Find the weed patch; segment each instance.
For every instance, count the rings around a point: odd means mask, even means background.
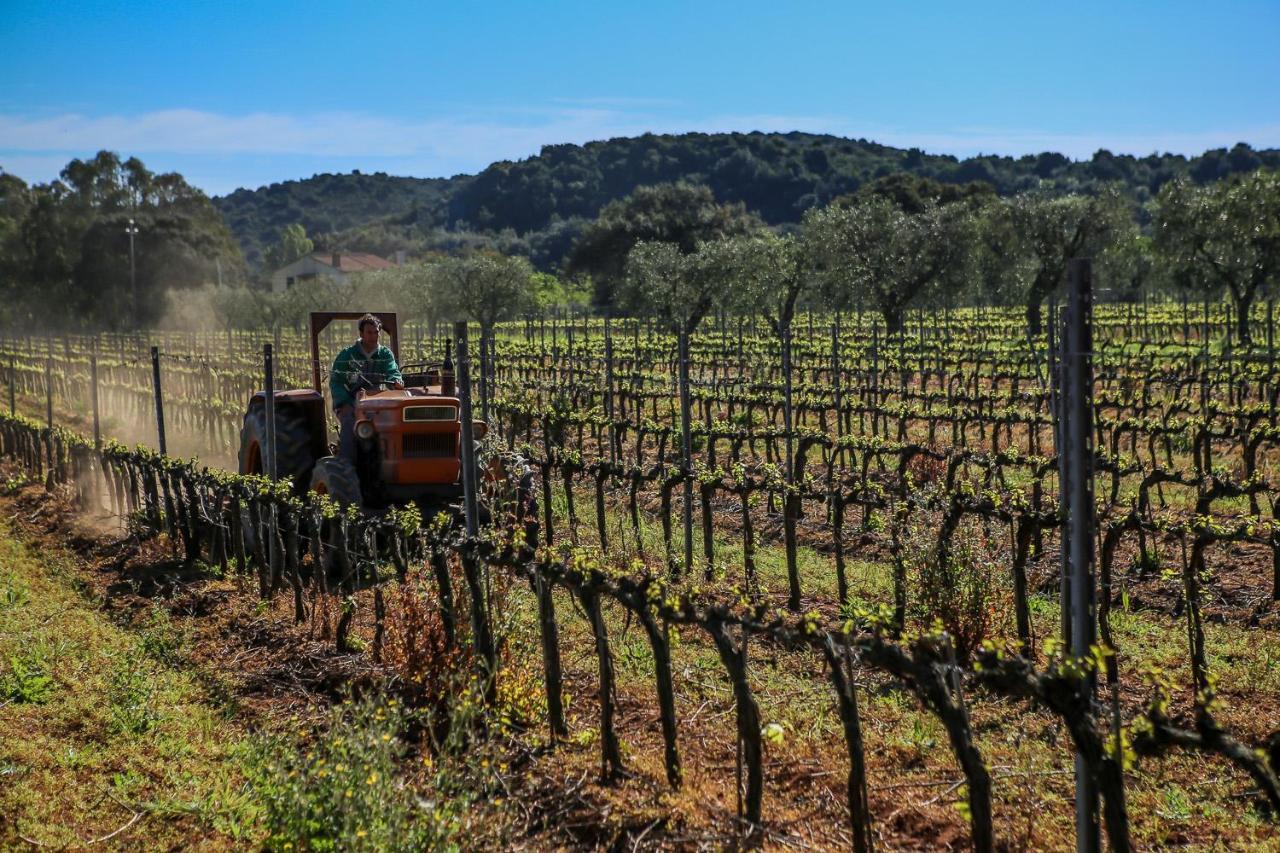
[[[448,845],[459,822],[459,810],[466,804],[459,801],[427,801],[416,797],[396,770],[410,749],[401,735],[409,726],[412,716],[395,702],[379,698],[345,703],[333,709],[326,731],[265,739],[258,746],[252,782],[266,805],[270,849],[336,850],[435,849]]]

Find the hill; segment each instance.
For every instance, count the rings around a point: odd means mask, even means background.
[[[254,190],[240,189],[226,196],[215,198],[214,202],[240,244],[247,262],[254,267],[262,265],[264,248],[277,241],[281,228],[294,223],[301,223],[311,235],[341,232],[384,218],[401,215],[419,209],[432,209],[444,203],[452,192],[469,180],[468,176],[452,179],[391,176],[381,172],[369,174],[354,171],[349,174],[320,174],[307,179],[277,183]]]
[[[1099,150],[1090,160],[1074,161],[1052,151],[1016,158],[988,154],[964,159],[829,135],[756,133],[648,135],[587,143],[545,146],[538,155],[519,161],[498,161],[475,176],[429,179],[370,174],[325,174],[214,199],[253,266],[260,263],[262,247],[274,241],[283,226],[300,221],[320,245],[388,252],[398,248],[420,251],[486,243],[529,256],[542,268],[555,267],[582,226],[610,201],[628,195],[638,186],[681,180],[709,185],[720,202],[741,202],[773,225],[798,222],[806,209],[858,189],[863,183],[897,172],[909,172],[948,183],[989,182],[1004,196],[1047,184],[1059,192],[1088,192],[1105,183],[1121,182],[1136,201],[1146,201],[1168,180],[1182,174],[1202,183],[1265,166],[1280,168],[1280,150],[1254,150],[1244,143],[1192,157],[1164,153],[1138,157]]]

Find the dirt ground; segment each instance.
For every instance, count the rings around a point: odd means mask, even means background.
[[[514,581],[503,586],[504,681],[526,710],[498,744],[503,768],[489,778],[468,848],[723,849],[741,841],[732,694],[711,642],[694,631],[683,631],[673,652],[683,787],[673,791],[665,781],[649,651],[642,632],[616,612],[606,613],[617,674],[618,729],[628,773],[623,779],[602,780],[599,751],[596,660],[588,626],[568,597],[557,595],[571,737],[551,748],[546,735],[533,596]],[[386,676],[364,653],[337,653],[325,617],[294,626],[290,600],[259,601],[251,578],[213,576],[205,566],[186,566],[162,540],[140,541],[121,534],[111,520],[78,518],[66,500],[30,485],[0,499],[0,510],[30,549],[71,554],[85,598],[121,625],[139,625],[158,603],[184,632],[188,666],[210,697],[228,706],[246,731],[269,730],[303,719],[321,719],[325,708],[350,689],[379,685]],[[832,695],[819,659],[759,645],[751,651],[751,677],[764,724],[778,726],[766,749],[763,841],[766,847],[836,849],[850,846],[845,787],[847,760]],[[969,844],[963,781],[941,727],[907,691],[869,669],[857,675],[866,742],[873,833],[881,849],[962,849]],[[977,691],[969,695],[975,731],[995,784],[996,836],[1002,849],[1068,849],[1073,846],[1071,758],[1064,730],[1045,713]],[[1280,849],[1280,835],[1259,804],[1248,778],[1219,760],[1177,753],[1140,763],[1127,777],[1131,824],[1138,847]],[[1255,613],[1264,566],[1260,556],[1245,552],[1234,570],[1221,573],[1206,631],[1222,704],[1220,719],[1236,737],[1258,746],[1280,728],[1280,641],[1270,612]],[[1120,691],[1127,716],[1142,706],[1150,694],[1137,674],[1148,663],[1164,667],[1176,684],[1188,684],[1184,623],[1179,617],[1175,587],[1157,576],[1131,582],[1127,603],[1112,616],[1126,674]],[[882,543],[872,537],[862,543],[855,583],[869,599],[885,593]],[[820,592],[831,579],[822,549],[805,549],[806,587]],[[1051,636],[1058,613],[1049,598],[1036,597],[1034,615],[1038,635]],[[780,581],[778,547],[764,544],[760,562],[766,585]],[[359,599],[355,634],[372,638],[372,605]],[[1188,689],[1172,697],[1175,717],[1190,708]],[[406,785],[419,781],[412,766],[405,767]]]

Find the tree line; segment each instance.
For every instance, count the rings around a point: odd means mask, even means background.
[[[1146,295],[1184,293],[1233,301],[1239,340],[1250,341],[1249,308],[1274,283],[1280,266],[1280,171],[1260,169],[1201,184],[1192,176],[1170,178],[1146,203],[1138,203],[1122,182],[1064,194],[1055,183],[1004,196],[989,181],[946,182],[905,172],[893,172],[806,210],[797,222],[772,223],[743,201],[725,201],[708,185],[680,182],[643,186],[601,208],[596,218],[567,234],[557,275],[538,269],[518,247],[461,239],[423,253],[414,264],[355,277],[356,283],[307,282],[282,295],[248,285],[253,277],[214,204],[177,174],[153,174],[138,160],[101,151],[93,160],[72,160],[55,182],[31,186],[0,172],[0,322],[67,328],[133,328],[165,322],[250,327],[296,325],[308,310],[382,305],[444,320],[495,312],[495,321],[559,306],[652,315],[678,325],[671,314],[686,303],[693,315],[744,309],[755,291],[794,290],[791,307],[879,311],[890,331],[900,328],[908,308],[930,305],[1025,304],[1029,333],[1041,331],[1040,305],[1059,282],[1068,258],[1088,255],[1098,261],[1103,298],[1134,300]],[[282,265],[317,247],[301,223],[290,223],[263,252],[270,267]],[[499,296],[493,309],[472,309],[472,301],[491,290]],[[449,283],[461,277],[469,283],[460,290]]]
[[[901,329],[907,308],[963,304],[1025,305],[1029,335],[1041,333],[1041,305],[1061,281],[1069,258],[1090,256],[1098,262],[1097,280],[1102,299],[1133,301],[1152,295],[1194,294],[1198,298],[1228,297],[1234,305],[1239,341],[1250,343],[1249,313],[1256,298],[1280,282],[1280,172],[1263,170],[1204,186],[1180,178],[1166,184],[1150,203],[1137,209],[1116,186],[1091,195],[1055,195],[1037,190],[1004,199],[980,182],[958,187],[909,176],[893,176],[806,213],[797,228],[766,229],[740,206],[716,206],[707,189],[680,184],[647,189],[607,208],[574,248],[568,267],[595,279],[597,305],[659,317],[672,328],[693,328],[710,311],[753,311],[766,314],[781,332],[798,305],[842,312],[863,309],[880,313],[890,333]]]
[[[691,331],[711,313],[751,313],[765,317],[781,338],[799,309],[879,312],[889,333],[900,331],[910,308],[982,304],[1025,306],[1028,335],[1042,332],[1041,305],[1059,285],[1071,257],[1094,257],[1100,299],[1131,302],[1152,296],[1231,299],[1240,342],[1251,342],[1249,315],[1254,301],[1280,282],[1280,171],[1262,170],[1203,186],[1182,178],[1168,182],[1150,203],[1137,208],[1118,186],[1090,195],[1035,191],[1002,198],[986,183],[950,185],[908,175],[892,175],[807,212],[798,225],[773,229],[741,203],[721,204],[708,187],[681,183],[645,187],[607,206],[571,247],[562,277],[537,271],[524,257],[480,250],[359,276],[355,285],[308,281],[284,295],[262,295],[253,311],[280,324],[298,324],[309,310],[391,304],[418,317],[475,320],[487,331],[498,322],[559,308],[653,317],[672,331]],[[253,324],[244,299],[229,294],[221,314],[239,324]]]
[[[0,324],[11,326],[128,329],[154,324],[166,311],[166,294],[212,281],[243,282],[247,272],[238,246],[210,199],[176,173],[153,173],[140,160],[105,151],[88,160],[73,159],[53,182],[29,186],[18,177],[0,171]]]
[[[557,272],[572,244],[609,203],[633,194],[639,187],[684,182],[707,186],[721,203],[741,203],[771,226],[797,224],[806,212],[899,172],[957,186],[980,181],[1005,197],[1041,188],[1060,194],[1091,194],[1114,184],[1136,205],[1147,204],[1167,182],[1180,177],[1201,185],[1261,168],[1280,168],[1280,150],[1255,150],[1243,143],[1191,157],[1164,153],[1138,157],[1101,150],[1081,162],[1052,151],[1016,157],[984,155],[963,159],[882,145],[872,141],[817,134],[750,133],[646,135],[573,145],[549,145],[527,160],[496,162],[479,173],[443,179],[402,178],[376,173],[329,174],[237,192],[214,200],[237,237],[251,266],[257,267],[282,228],[297,222],[326,250],[424,253],[470,247],[526,255],[539,270]]]

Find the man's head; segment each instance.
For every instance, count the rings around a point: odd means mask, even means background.
[[[378,345],[380,332],[382,325],[379,318],[370,314],[366,314],[358,320],[358,329],[362,346],[367,351],[373,351]]]

